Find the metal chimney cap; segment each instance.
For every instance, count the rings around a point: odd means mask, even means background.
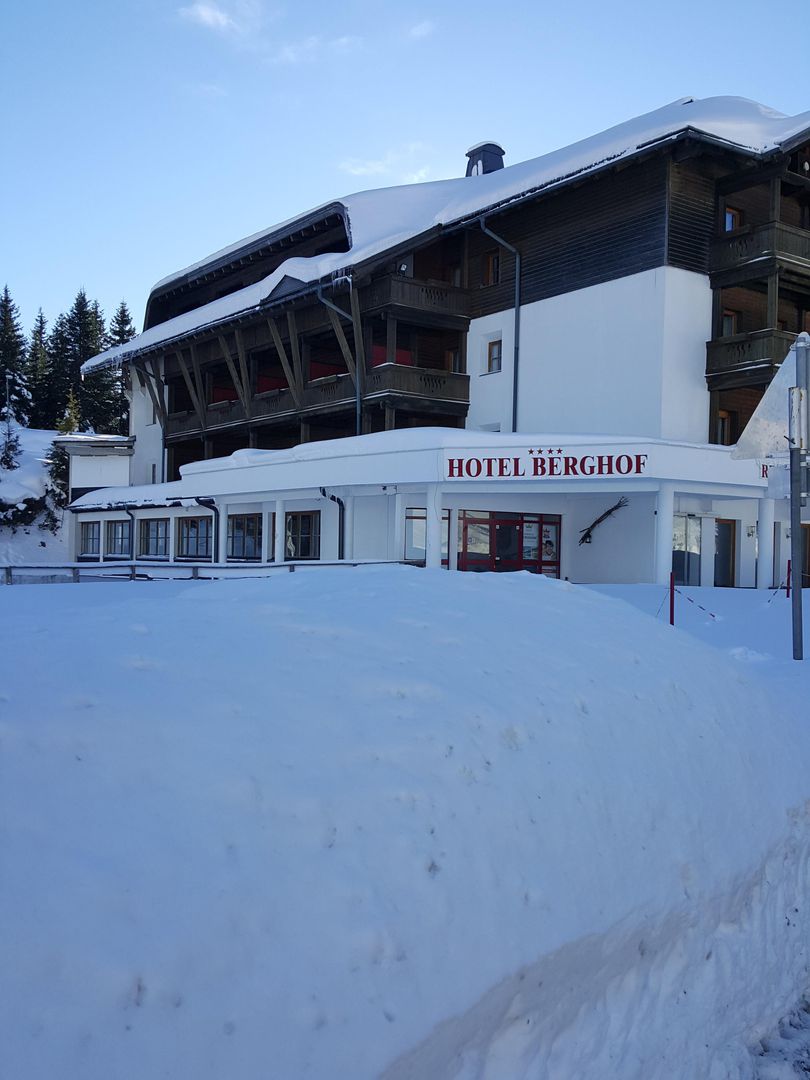
[[[466,156],[470,156],[477,152],[488,150],[505,157],[505,150],[497,142],[490,140],[484,140],[474,145],[466,152]]]

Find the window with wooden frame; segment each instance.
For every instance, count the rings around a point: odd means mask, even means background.
[[[739,333],[740,317],[740,313],[734,310],[726,309],[722,312],[721,337],[727,337],[735,335]]]
[[[501,259],[500,252],[496,249],[485,253],[483,257],[482,278],[482,282],[484,286],[492,286],[500,284],[501,280]]]
[[[84,559],[98,559],[100,556],[100,545],[101,523],[97,521],[93,522],[80,522],[79,545],[79,558]]]
[[[107,522],[106,535],[105,556],[109,558],[128,558],[131,554],[131,523],[129,520]]]
[[[308,511],[306,512],[290,512],[286,513],[285,534],[285,560],[291,560],[320,559],[320,511]]]
[[[737,441],[737,414],[727,409],[718,409],[716,417],[715,428],[715,436],[714,443],[721,445],[731,445]]]
[[[743,224],[743,214],[741,210],[737,208],[726,206],[724,213],[724,232],[729,233],[741,228]]]
[[[179,558],[210,559],[212,549],[212,533],[213,517],[208,516],[196,518],[178,518],[177,554]]]
[[[262,549],[262,514],[245,514],[243,515],[228,515],[227,528],[227,559],[231,560],[252,561],[260,561]]]
[[[487,361],[486,372],[491,373],[500,372],[502,368],[502,339],[497,339],[487,343]]]
[[[168,558],[169,550],[169,518],[147,519],[139,522],[139,556],[146,558]]]

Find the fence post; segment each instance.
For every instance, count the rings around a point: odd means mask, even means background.
[[[786,588],[786,598],[790,600],[791,590],[791,560],[788,558],[787,565]]]
[[[674,572],[670,572],[669,593],[669,622],[671,626],[675,626],[675,595]]]
[[[6,585],[10,585],[13,583],[12,568],[10,565],[4,568],[4,580]]]
[[[80,580],[79,574],[80,572],[78,567],[72,567],[72,581],[77,584]]]

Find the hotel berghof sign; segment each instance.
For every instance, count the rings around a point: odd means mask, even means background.
[[[560,447],[532,447],[521,451],[506,453],[481,449],[473,453],[450,450],[445,453],[445,480],[554,479],[621,477],[640,476],[644,474],[649,456],[644,453],[606,451],[604,447],[597,449],[578,447],[573,451]]]

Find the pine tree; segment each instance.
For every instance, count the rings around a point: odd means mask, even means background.
[[[4,406],[10,405],[18,423],[27,427],[30,405],[30,395],[26,378],[26,339],[21,327],[19,312],[6,284],[0,299],[0,392]]]
[[[63,516],[63,512],[69,501],[69,455],[66,449],[53,443],[50,449],[48,463],[48,478],[45,495],[45,510],[42,521],[42,527],[54,533],[58,530]],[[62,434],[72,434],[81,430],[82,422],[78,398],[71,387],[68,392],[68,398],[65,410],[57,425],[57,430]]]
[[[80,405],[77,397],[71,388],[68,393],[68,399],[64,414],[57,424],[57,430],[62,434],[74,434],[82,431],[83,426]]]
[[[15,417],[12,404],[5,404],[1,412],[2,420],[2,426],[0,430],[0,469],[9,471],[18,468],[21,446],[17,430],[18,426]]]
[[[32,331],[26,361],[26,377],[31,396],[31,407],[29,415],[29,425],[34,428],[47,428],[53,426],[52,419],[48,413],[49,384],[51,372],[50,358],[48,354],[46,333],[47,323],[40,308]]]
[[[133,323],[131,314],[125,301],[121,300],[110,322],[107,335],[106,347],[111,348],[125,344],[134,338],[137,332]],[[129,429],[129,404],[125,388],[123,372],[121,366],[109,370],[114,383],[117,400],[118,426],[110,429],[111,433],[127,434]]]

